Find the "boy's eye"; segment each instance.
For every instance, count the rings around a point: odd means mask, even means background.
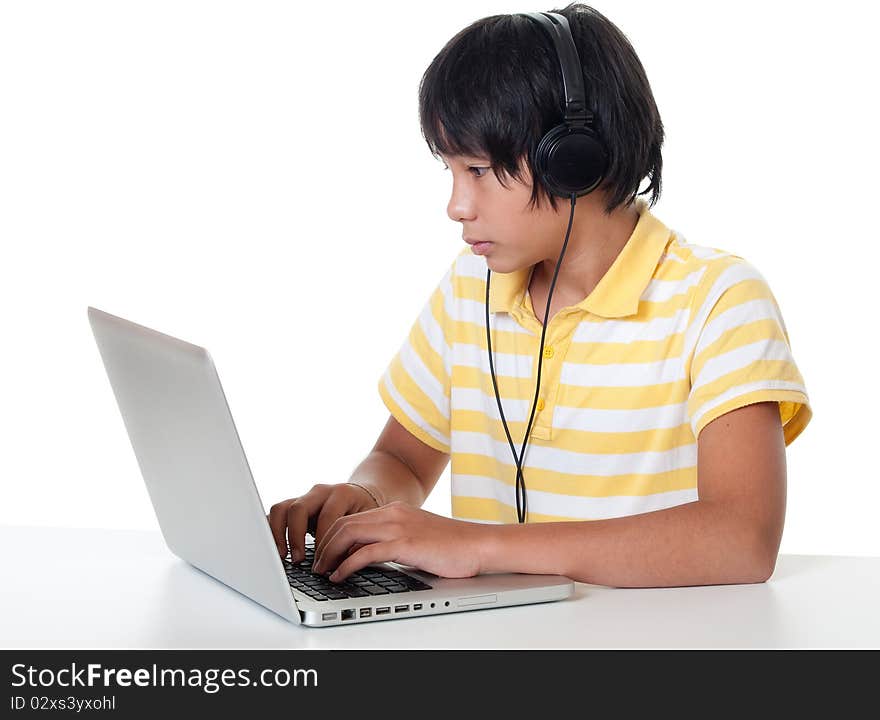
[[[486,172],[487,172],[491,169],[490,167],[474,166],[469,166],[467,170],[471,172],[478,178],[484,177]],[[449,170],[449,167],[444,162],[443,166],[444,170]]]

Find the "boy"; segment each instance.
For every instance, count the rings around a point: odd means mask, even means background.
[[[307,528],[317,540],[314,570],[340,582],[366,564],[391,560],[451,578],[506,571],[559,574],[583,582],[624,587],[668,586],[764,582],[772,575],[783,529],[786,491],[785,447],[804,429],[812,414],[776,301],[760,273],[736,255],[690,244],[655,217],[640,196],[651,192],[651,207],[660,195],[663,128],[644,70],[627,39],[610,21],[588,6],[573,4],[555,12],[569,20],[595,129],[607,148],[608,164],[600,186],[562,208],[535,171],[535,149],[542,135],[562,121],[562,79],[558,55],[548,35],[530,18],[512,14],[485,18],[460,31],[433,60],[422,80],[419,96],[421,128],[431,150],[451,170],[454,188],[446,210],[468,243],[444,276],[378,385],[391,416],[372,450],[347,483],[315,486],[306,495],[274,504],[268,518],[281,555],[302,560]],[[451,458],[452,519],[419,509]],[[528,451],[513,448],[528,432]]]

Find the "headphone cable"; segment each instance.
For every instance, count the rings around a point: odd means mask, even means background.
[[[537,380],[535,394],[531,412],[519,456],[517,454],[506,421],[500,399],[494,367],[489,317],[489,298],[491,270],[487,268],[485,310],[488,356],[492,381],[499,412],[517,470],[515,485],[515,497],[518,522],[524,523],[527,510],[525,481],[522,472],[522,465],[540,391],[540,383],[543,351],[551,301],[557,278],[569,239],[572,226],[577,197],[576,193],[570,193],[571,209],[569,222],[562,248],[549,289],[542,330],[538,357]]]

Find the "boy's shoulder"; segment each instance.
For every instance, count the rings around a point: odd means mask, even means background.
[[[670,295],[678,294],[688,309],[688,334],[686,338],[688,347],[693,347],[702,328],[714,318],[724,317],[719,327],[728,322],[737,322],[750,313],[756,313],[762,317],[777,317],[784,332],[784,322],[779,314],[776,299],[766,279],[757,267],[744,257],[725,249],[689,243],[681,234],[673,231],[674,236],[671,240],[664,255],[664,261],[658,264],[658,274],[664,274],[659,267],[667,263],[671,266],[678,265],[678,270],[666,270],[666,276],[674,278],[673,284],[680,283],[679,287],[666,293]]]
[[[745,280],[753,280],[763,283],[767,282],[756,266],[742,256],[721,248],[690,243],[681,233],[673,230],[671,239],[657,269],[657,276],[669,275],[677,277],[689,284],[707,289],[711,287],[718,289],[736,284]]]
[[[695,244],[688,241],[682,233],[672,230],[670,242],[661,260],[675,262],[694,269],[705,268],[709,270],[718,271],[731,266],[749,262],[742,257],[728,250],[712,246]]]

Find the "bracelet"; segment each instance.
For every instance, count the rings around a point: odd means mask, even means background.
[[[348,482],[345,484],[353,485],[360,488],[366,492],[373,500],[376,504],[377,508],[382,506],[381,504],[373,493],[365,486],[358,483],[352,482]]]

